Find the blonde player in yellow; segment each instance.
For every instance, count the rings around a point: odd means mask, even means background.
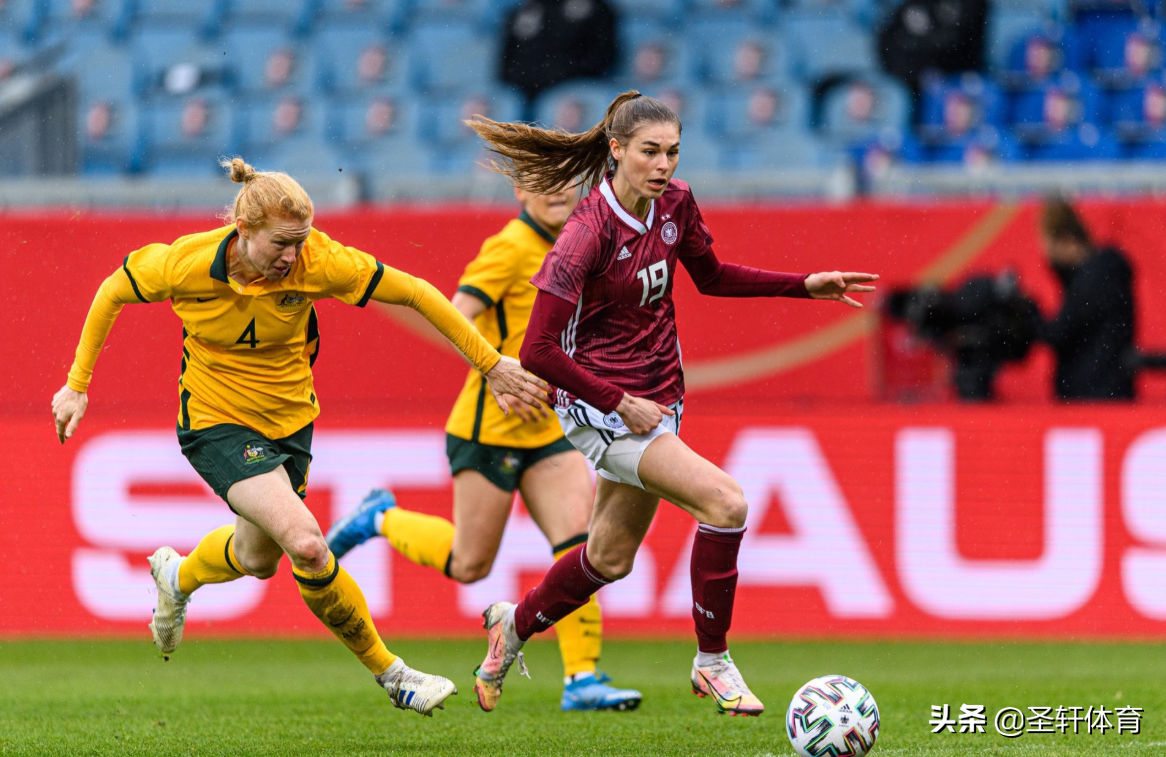
[[[505,415],[487,399],[485,385],[477,372],[470,373],[447,422],[447,451],[453,477],[453,522],[398,507],[392,493],[382,489],[372,491],[355,511],[334,525],[327,537],[330,548],[338,558],[370,538],[384,535],[403,556],[465,584],[486,578],[495,560],[516,489],[550,544],[555,559],[585,541],[594,496],[585,458],[566,440],[555,416],[539,403],[528,403],[513,397],[506,398],[513,413]],[[467,266],[452,302],[504,356],[518,355],[537,291],[528,281],[537,272],[576,203],[574,191],[539,196],[516,190],[523,213],[484,243],[478,256]],[[565,671],[562,710],[633,710],[640,704],[640,692],[612,687],[607,676],[596,669],[602,645],[600,609],[593,596],[590,602],[558,622],[556,628]]]
[[[275,575],[281,555],[287,553],[303,599],[313,613],[369,669],[396,707],[429,715],[457,690],[448,679],[413,670],[388,650],[376,630],[362,592],[330,552],[318,524],[302,501],[308,483],[313,422],[319,411],[310,370],[320,342],[314,301],[330,297],[362,308],[370,300],[412,307],[437,327],[487,379],[491,390],[533,402],[544,386],[524,373],[516,361],[502,356],[430,284],[386,266],[364,252],[344,246],[312,227],[314,204],[297,182],[284,173],[256,172],[239,157],[223,165],[241,187],[226,218],[228,226],[133,251],[100,288],[87,317],[67,383],[52,399],[58,438],[63,443],[75,433],[87,406],[87,390],[99,353],[123,304],[168,301],[185,326],[177,433],[182,450],[195,469],[237,515],[235,522],[211,532],[184,558],[169,547],[160,547],[149,560],[158,593],[151,628],[155,645],[167,659],[181,641],[188,600],[202,586],[252,576],[263,580]]]

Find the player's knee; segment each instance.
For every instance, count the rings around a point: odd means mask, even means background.
[[[595,554],[589,549],[588,554],[588,560],[593,568],[599,571],[603,577],[613,581],[619,580],[630,574],[634,566],[635,550],[611,549],[600,549],[594,550]]]
[[[745,525],[748,511],[748,505],[741,487],[731,479],[727,478],[719,483],[712,498],[712,506],[709,515],[710,525],[725,528],[740,528]]]
[[[287,551],[294,564],[312,572],[322,571],[328,566],[330,551],[326,542],[322,535],[317,534],[308,534],[292,539]]]
[[[266,580],[276,575],[279,563],[279,555],[272,559],[266,556],[254,556],[244,553],[237,555],[239,566],[246,574],[261,580]]]
[[[473,559],[466,561],[460,561],[455,558],[450,564],[450,576],[459,583],[470,584],[480,581],[489,576],[492,569],[493,559]]]

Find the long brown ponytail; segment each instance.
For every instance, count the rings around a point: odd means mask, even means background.
[[[464,122],[477,133],[500,159],[491,161],[490,168],[509,177],[516,186],[536,194],[548,194],[579,183],[592,187],[600,182],[611,163],[609,142],[613,138],[625,145],[638,127],[646,123],[669,123],[681,128],[680,118],[660,101],[630,89],[616,97],[609,105],[602,121],[581,134],[541,128],[518,122],[497,122],[479,115]]]

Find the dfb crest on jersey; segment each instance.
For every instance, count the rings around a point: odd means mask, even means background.
[[[677,241],[678,237],[678,230],[676,224],[670,221],[663,225],[661,232],[661,237],[666,244],[671,245]]]
[[[603,421],[605,425],[613,429],[621,428],[625,425],[619,413],[614,411],[604,416]]]

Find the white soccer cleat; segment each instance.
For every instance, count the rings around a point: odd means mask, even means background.
[[[448,678],[427,674],[410,668],[398,657],[387,670],[375,678],[385,690],[396,708],[412,710],[420,714],[431,717],[433,709],[444,709],[444,703],[447,698],[458,693],[456,687]]]
[[[185,622],[186,608],[189,598],[182,594],[176,586],[177,564],[182,558],[174,549],[165,546],[159,548],[148,560],[151,566],[151,573],[157,588],[156,606],[153,611],[153,617],[149,625],[153,638],[153,642],[166,661],[182,640]]]
[[[710,666],[702,667],[694,660],[691,679],[693,693],[701,698],[712,697],[720,712],[736,716],[759,716],[764,712],[764,706],[750,690],[732,659],[727,652]]]

